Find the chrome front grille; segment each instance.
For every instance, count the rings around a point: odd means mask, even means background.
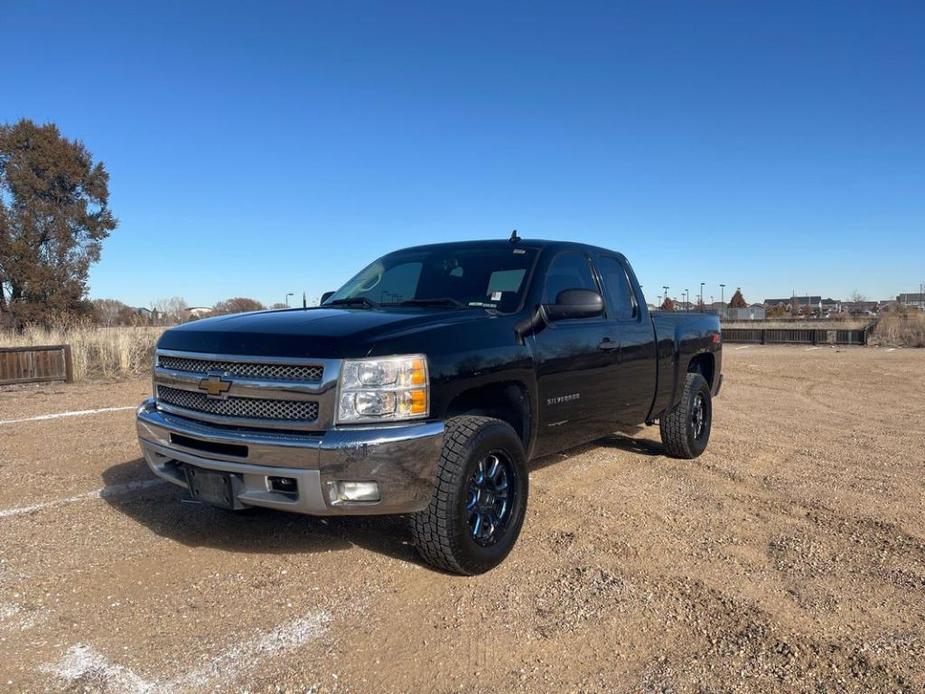
[[[159,349],[156,354],[153,377],[158,407],[174,415],[224,426],[277,430],[324,431],[333,425],[336,389],[341,367],[340,360],[303,357],[267,357],[205,353]]]
[[[200,373],[218,372],[237,377],[271,380],[306,382],[321,382],[325,369],[320,365],[305,365],[226,361],[175,356],[159,354],[157,363],[161,368],[178,371]]]
[[[206,414],[254,420],[285,421],[308,423],[318,419],[319,408],[318,402],[307,400],[264,399],[243,397],[229,397],[225,399],[210,398],[206,394],[162,385],[157,385],[157,398],[163,404]]]

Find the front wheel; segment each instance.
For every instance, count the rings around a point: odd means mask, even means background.
[[[462,416],[450,419],[447,423],[443,449],[438,467],[436,487],[428,508],[411,516],[411,529],[418,551],[427,562],[444,570],[465,575],[481,574],[497,566],[510,552],[518,537],[525,515],[528,492],[528,480],[525,455],[519,436],[507,423],[488,417]]]
[[[701,455],[706,448],[710,437],[712,418],[712,404],[710,386],[700,373],[687,373],[680,401],[674,409],[660,418],[660,432],[663,445],[667,453],[672,457],[684,459],[692,459]]]

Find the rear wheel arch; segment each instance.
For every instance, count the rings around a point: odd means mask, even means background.
[[[711,352],[702,352],[693,356],[688,364],[687,373],[696,373],[701,375],[705,379],[712,390],[714,385],[715,371],[715,355]]]

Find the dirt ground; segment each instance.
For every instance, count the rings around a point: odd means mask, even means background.
[[[464,578],[437,573],[418,562],[401,520],[387,518],[323,520],[266,511],[238,516],[184,501],[180,489],[155,482],[138,455],[131,409],[0,425],[0,689],[12,691],[612,691],[923,691],[925,679],[925,351],[726,346],[724,389],[715,406],[713,437],[708,451],[695,462],[662,457],[656,427],[633,439],[615,437],[533,463],[528,517],[518,545],[504,565],[482,577]],[[133,406],[149,392],[148,379],[128,383],[0,389],[0,421],[74,410]]]

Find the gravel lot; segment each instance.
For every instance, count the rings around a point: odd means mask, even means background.
[[[481,578],[440,575],[420,564],[398,519],[313,519],[272,512],[234,515],[184,501],[181,491],[155,482],[139,457],[131,410],[0,425],[0,688],[15,691],[481,691],[553,690],[612,691],[924,690],[925,667],[925,351],[904,350],[726,346],[725,390],[716,403],[713,439],[706,454],[693,463],[662,457],[655,428],[634,439],[615,437],[533,463],[530,507],[519,545],[505,564]],[[149,392],[147,378],[124,383],[0,389],[0,421],[74,410],[135,405]]]

